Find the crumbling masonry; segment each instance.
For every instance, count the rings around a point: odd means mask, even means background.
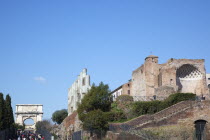
[[[156,56],[151,55],[145,58],[145,63],[141,66],[132,72],[132,84],[131,95],[134,96],[138,96],[151,97],[155,95],[156,96],[168,96],[172,93],[178,92],[187,93],[194,93],[197,95],[207,95],[210,93],[209,92],[206,81],[206,73],[204,63],[204,59],[174,59],[172,58],[165,63],[163,64],[158,64],[158,57]]]

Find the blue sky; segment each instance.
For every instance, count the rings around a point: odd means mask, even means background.
[[[0,0],[0,79],[0,92],[11,95],[13,107],[15,110],[15,104],[44,104],[44,118],[48,119],[55,110],[67,108],[67,91],[83,68],[87,68],[91,78],[91,82],[99,83],[101,81],[109,85],[111,89],[115,88],[131,79],[132,71],[144,63],[144,58],[151,54],[159,56],[159,63],[163,63],[172,58],[205,59],[206,71],[210,73],[210,0],[59,0]]]

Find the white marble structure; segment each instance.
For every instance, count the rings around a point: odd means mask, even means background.
[[[25,120],[30,119],[32,119],[34,122],[34,124],[30,125],[25,125],[25,129],[28,130],[35,130],[35,126],[38,121],[42,121],[43,113],[43,105],[39,104],[17,104],[16,107],[16,113],[15,111],[16,117],[16,123],[22,125],[23,125]]]
[[[73,111],[77,110],[77,105],[88,91],[91,88],[90,83],[90,77],[91,76],[87,75],[87,69],[83,69],[82,71],[76,80],[71,86],[68,90],[68,115],[71,115]]]

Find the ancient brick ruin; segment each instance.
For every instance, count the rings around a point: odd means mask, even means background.
[[[130,84],[132,84],[131,92],[130,92],[132,96],[153,97],[154,95],[158,97],[159,96],[167,97],[171,94],[176,92],[187,93],[194,93],[197,95],[209,95],[209,91],[207,86],[205,66],[204,63],[204,59],[172,59],[174,58],[169,59],[166,63],[162,64],[158,64],[158,57],[156,56],[151,55],[145,58],[145,63],[138,68],[132,72],[132,80]]]

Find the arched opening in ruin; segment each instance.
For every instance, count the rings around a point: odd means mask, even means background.
[[[201,92],[199,88],[200,87],[202,83],[202,79],[203,75],[202,74],[195,66],[189,64],[185,64],[183,65],[179,68],[177,69],[176,74],[176,84],[178,87],[179,92],[183,92],[184,93],[188,92],[195,93],[199,93]]]
[[[29,130],[34,129],[35,125],[35,121],[31,118],[27,118],[23,121],[24,127],[25,125],[25,130]]]
[[[24,120],[24,125],[33,125],[34,124],[34,120],[30,118],[28,118]]]
[[[198,120],[194,122],[195,126],[195,139],[198,140],[205,140],[206,138],[206,125],[207,121],[203,120]]]

